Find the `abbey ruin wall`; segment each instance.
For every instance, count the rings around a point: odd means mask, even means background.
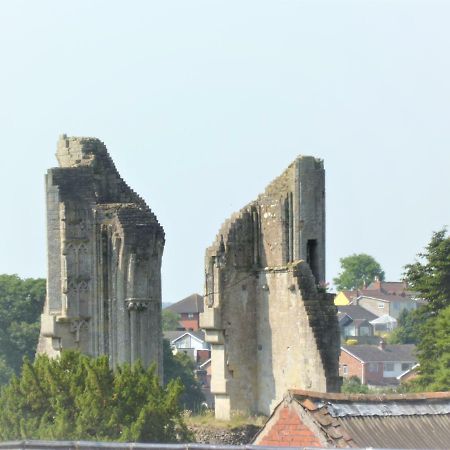
[[[161,288],[161,262],[165,239],[163,229],[146,203],[121,178],[103,143],[95,138],[64,137],[59,140],[56,154],[60,167],[49,169],[46,178],[47,212],[48,267],[47,296],[42,316],[38,352],[56,356],[64,349],[77,349],[91,356],[108,355],[112,366],[126,362],[131,363],[139,359],[146,365],[156,361],[161,376],[162,372]]]
[[[269,414],[288,389],[297,388],[326,392],[340,390],[340,379],[338,375],[339,333],[335,307],[331,298],[318,287],[325,279],[325,174],[322,161],[311,157],[298,157],[282,175],[272,182],[260,196],[224,223],[214,243],[206,252],[205,310],[201,317],[201,326],[206,332],[206,338],[212,347],[212,376],[211,389],[215,396],[216,418],[228,419],[232,411]]]

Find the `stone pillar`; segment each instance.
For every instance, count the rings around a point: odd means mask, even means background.
[[[207,249],[205,259],[205,307],[200,319],[200,326],[206,331],[206,340],[212,345],[212,371],[211,390],[215,397],[215,413],[217,418],[228,419],[233,411],[269,414],[288,389],[339,390],[340,380],[338,375],[339,331],[335,308],[331,299],[317,289],[317,285],[325,279],[325,185],[323,162],[313,157],[298,157],[284,173],[273,181],[259,197],[225,222],[212,246]]]
[[[164,232],[150,208],[121,178],[103,143],[95,138],[74,138],[63,135],[58,143],[57,158],[61,167],[50,169],[47,175],[48,251],[48,284],[47,297],[43,313],[38,351],[56,357],[62,349],[76,348],[93,356],[107,354],[113,367],[117,364],[141,359],[144,364],[157,363],[160,375],[162,371],[161,294],[161,260],[164,244]]]

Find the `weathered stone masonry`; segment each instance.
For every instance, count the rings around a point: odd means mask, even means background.
[[[212,391],[215,395],[216,417],[228,419],[232,410],[269,414],[287,391],[293,387],[325,392],[340,390],[340,379],[338,375],[339,333],[335,309],[331,297],[316,288],[325,279],[325,174],[322,161],[311,157],[298,157],[283,174],[269,185],[263,194],[224,223],[214,243],[206,252],[206,270],[205,307],[200,324],[206,331],[207,340],[212,346]]]
[[[46,177],[48,252],[48,275],[47,296],[42,317],[38,352],[56,356],[63,349],[76,349],[93,356],[108,354],[112,366],[141,359],[145,365],[156,361],[161,375],[162,369],[161,293],[161,262],[164,245],[164,231],[149,207],[121,178],[103,143],[96,138],[63,137],[59,140],[56,154],[60,167],[49,170]]]

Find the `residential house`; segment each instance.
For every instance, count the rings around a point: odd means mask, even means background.
[[[417,363],[417,358],[415,355],[415,345],[411,344],[405,344],[389,345],[380,340],[379,346],[371,345],[360,345],[342,346],[339,363],[340,369],[340,375],[346,378],[353,376],[358,376],[363,384],[378,386],[383,386],[398,385],[397,377]]]
[[[379,317],[384,315],[388,315],[398,320],[400,313],[404,310],[412,311],[418,307],[419,303],[411,297],[393,294],[386,294],[379,292],[376,293],[370,293],[370,295],[366,293],[360,295],[352,301],[352,304],[356,304],[366,309]]]
[[[381,281],[377,279],[367,286],[366,290],[371,291],[376,291],[386,294],[413,297],[415,293],[409,289],[406,281],[393,282]]]
[[[417,300],[414,293],[408,289],[406,282],[387,282],[376,280],[370,284],[367,288],[354,290],[348,290],[339,292],[335,298],[335,305],[339,306],[343,306],[351,304],[356,304],[370,311],[379,317],[387,314],[397,319],[403,309],[410,310],[417,308],[421,304],[421,300]]]
[[[164,332],[164,338],[169,340],[171,347],[175,353],[182,352],[190,356],[195,363],[199,365],[210,359],[211,355],[210,345],[205,340],[205,334],[201,329],[196,331],[168,331]]]
[[[292,389],[278,405],[264,426],[254,439],[253,444],[264,446],[280,447],[284,446],[300,448],[308,447],[333,448],[355,448],[449,449],[450,439],[450,392],[434,392],[430,393],[375,395],[329,393],[319,393]]]
[[[187,330],[195,331],[199,330],[199,315],[204,309],[204,301],[202,296],[198,294],[193,294],[165,308],[167,310],[172,311],[180,316],[180,328]]]
[[[374,329],[370,321],[377,319],[377,316],[363,308],[357,305],[338,306],[338,318],[341,334],[341,340],[345,341],[349,338],[358,338],[360,337],[364,339],[374,335]]]
[[[207,405],[210,409],[214,407],[214,397],[211,393],[211,351],[210,344],[205,341],[205,334],[203,330],[191,331],[182,330],[184,331],[168,331],[164,332],[164,338],[169,340],[173,353],[176,354],[180,352],[187,354],[193,361],[195,365],[194,375],[199,383]]]
[[[212,372],[211,357],[207,360],[199,365],[196,371],[196,377],[200,384],[206,402],[209,408],[214,409],[214,396],[211,392],[211,380]]]
[[[370,321],[370,323],[373,327],[374,332],[375,334],[384,333],[389,333],[393,331],[397,326],[398,323],[396,319],[391,316],[387,314],[385,314],[375,319]]]
[[[420,364],[418,363],[412,367],[401,374],[397,377],[400,383],[406,383],[415,379],[419,376],[419,372]]]
[[[351,291],[345,290],[347,291],[341,291],[335,296],[334,303],[337,306],[344,306],[349,305],[355,296],[353,293],[357,291]]]

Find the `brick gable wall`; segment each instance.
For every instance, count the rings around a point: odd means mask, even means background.
[[[383,372],[384,366],[382,362],[374,363],[376,366],[376,371],[370,371],[367,363],[363,365],[358,359],[350,355],[345,351],[341,351],[339,362],[340,375],[348,378],[352,376],[356,376],[365,384],[371,383],[376,384],[380,384],[383,380]],[[343,369],[343,365],[347,365],[348,370],[348,374],[344,376]]]
[[[357,359],[350,355],[345,351],[341,350],[339,362],[340,375],[346,378],[348,378],[352,376],[356,376],[362,380],[363,376],[362,372],[363,368],[362,363]],[[346,365],[348,373],[344,376],[343,366]]]
[[[309,427],[304,424],[292,402],[288,405],[284,405],[278,408],[274,415],[270,420],[273,420],[273,424],[269,427],[260,440],[257,441],[257,445],[266,446],[306,447],[323,447],[319,439]]]
[[[186,330],[190,330],[197,331],[199,328],[199,313],[193,313],[193,317],[191,318],[190,319],[188,313],[182,313],[181,315],[180,313],[180,317],[179,321]]]

